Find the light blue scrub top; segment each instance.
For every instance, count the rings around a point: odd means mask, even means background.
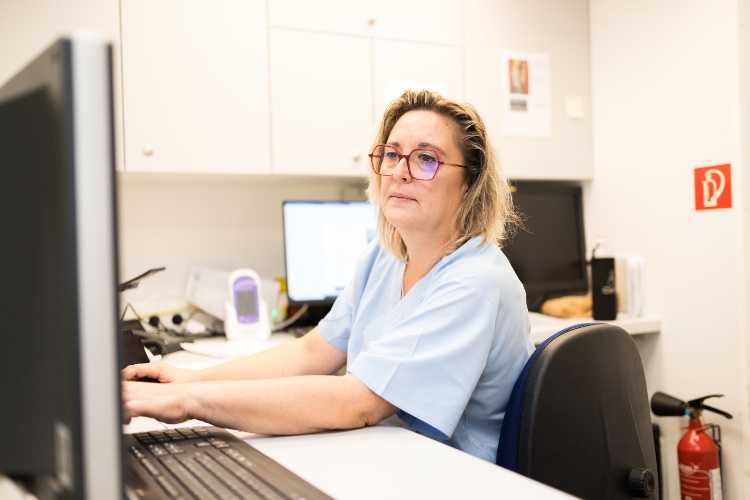
[[[482,239],[476,236],[450,255],[442,258],[402,299],[401,292],[404,264],[375,241],[371,242],[358,261],[354,278],[319,325],[323,338],[347,355],[347,370],[370,389],[400,409],[398,416],[414,430],[486,460],[495,462],[502,422],[510,393],[516,379],[534,348],[529,335],[530,327],[523,288],[503,253],[495,244],[480,245]]]

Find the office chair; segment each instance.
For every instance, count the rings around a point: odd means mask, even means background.
[[[570,327],[553,335],[536,348],[516,382],[511,394],[502,428],[496,464],[584,499],[658,498],[657,465],[645,377],[640,356],[634,341],[623,329],[610,324],[589,323]]]

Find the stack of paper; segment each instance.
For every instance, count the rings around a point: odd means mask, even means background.
[[[632,318],[640,317],[642,313],[644,300],[644,279],[645,257],[637,255],[621,255],[617,254],[616,259],[615,278],[616,282],[618,302],[618,311],[627,314]]]

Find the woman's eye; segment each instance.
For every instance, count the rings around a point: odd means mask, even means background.
[[[423,153],[425,152],[418,154],[418,160],[422,163],[433,163],[437,162],[437,158],[433,155],[429,153]]]

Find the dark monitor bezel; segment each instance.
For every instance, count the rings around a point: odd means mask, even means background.
[[[572,220],[564,221],[572,231],[565,244],[575,247],[575,265],[578,272],[576,276],[566,278],[530,279],[524,277],[523,266],[534,265],[534,260],[542,256],[535,252],[540,250],[549,251],[553,248],[551,240],[545,240],[543,244],[533,245],[530,239],[534,231],[534,223],[526,217],[523,223],[523,227],[519,229],[510,241],[504,244],[504,252],[519,276],[527,294],[527,304],[530,310],[537,311],[545,299],[567,295],[582,295],[587,293],[589,288],[588,267],[586,254],[584,210],[583,203],[583,190],[580,183],[571,181],[536,181],[527,180],[512,182],[513,199],[523,218],[527,216],[524,212],[523,197],[527,194],[542,196],[547,194],[566,197],[573,205]],[[514,247],[514,241],[518,245],[524,245],[526,251],[520,251],[520,247]]]
[[[84,34],[61,38],[46,49],[0,87],[0,107],[16,104],[38,93],[44,103],[42,113],[22,111],[3,122],[7,134],[27,134],[31,148],[48,149],[49,157],[31,164],[25,155],[30,149],[23,144],[1,161],[0,183],[8,180],[14,186],[4,193],[0,210],[6,230],[0,249],[0,276],[6,276],[2,287],[19,296],[17,307],[4,313],[5,330],[0,351],[0,392],[8,406],[1,413],[0,472],[23,481],[38,495],[66,498],[116,498],[123,497],[122,428],[119,368],[122,356],[118,324],[117,269],[117,235],[111,45],[96,36]],[[49,315],[42,323],[30,318]],[[33,126],[20,125],[29,118]],[[49,133],[37,130],[48,125]],[[27,413],[38,412],[33,419]],[[13,394],[12,402],[4,397]]]

